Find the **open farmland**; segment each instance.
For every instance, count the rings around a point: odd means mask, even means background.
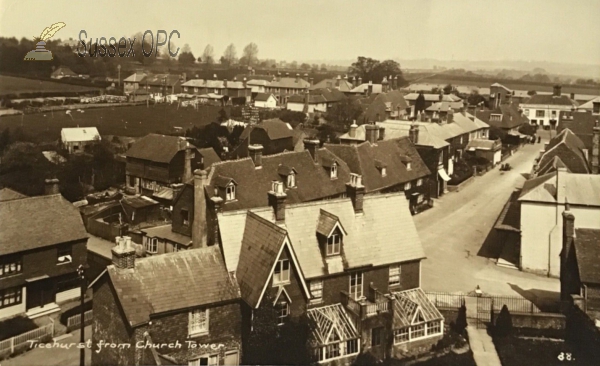
[[[44,92],[48,93],[63,92],[83,92],[96,90],[98,89],[84,86],[74,85],[56,82],[23,78],[1,75],[0,76],[0,95],[27,93],[35,93]]]
[[[184,130],[196,126],[202,126],[217,120],[218,113],[221,107],[217,106],[201,106],[198,110],[188,107],[178,109],[176,104],[170,105],[159,105],[114,107],[87,109],[82,113],[72,110],[70,115],[63,111],[24,115],[8,116],[0,118],[0,131],[7,127],[12,130],[21,127],[26,134],[31,136],[37,141],[51,141],[59,138],[61,129],[65,127],[87,127],[92,126],[97,127],[101,135],[114,135],[136,137],[144,136],[149,133],[170,133],[174,131],[174,127],[180,127]]]

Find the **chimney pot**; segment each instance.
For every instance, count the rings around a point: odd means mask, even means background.
[[[268,192],[270,206],[273,207],[276,222],[279,223],[285,222],[285,215],[286,201],[287,195],[283,191],[283,183],[281,182],[274,181],[272,185],[272,190]]]
[[[53,179],[45,179],[45,195],[53,195],[58,194],[60,193],[59,184],[59,180],[55,178],[51,178]]]
[[[366,140],[372,144],[376,144],[378,137],[378,131],[379,131],[378,127],[374,124],[368,124],[366,125],[365,126],[365,134]]]
[[[310,154],[313,159],[313,160],[316,164],[318,157],[318,150],[320,143],[321,142],[317,139],[304,139],[303,141],[304,145],[304,149],[309,151]]]
[[[364,198],[365,188],[362,184],[362,176],[351,172],[350,177],[351,181],[346,184],[347,192],[347,196],[351,199],[354,209],[355,213],[359,214],[363,212],[363,202]]]
[[[253,144],[249,146],[248,147],[248,152],[254,163],[256,169],[258,169],[262,167],[262,162],[263,146],[259,144]]]

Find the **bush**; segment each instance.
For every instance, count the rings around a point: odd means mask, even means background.
[[[455,325],[455,330],[458,334],[463,335],[464,335],[466,327],[467,327],[467,310],[465,305],[463,303],[459,309],[459,310]]]
[[[522,124],[518,129],[518,131],[522,134],[531,136],[535,136],[537,131],[537,130],[536,126],[529,124]]]
[[[500,313],[497,318],[494,330],[494,335],[498,337],[506,337],[512,334],[513,327],[512,322],[511,315],[506,305],[505,304],[502,308]]]

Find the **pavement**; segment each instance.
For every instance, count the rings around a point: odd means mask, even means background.
[[[81,331],[77,330],[66,336],[62,336],[56,342],[58,345],[51,348],[35,348],[15,357],[0,362],[1,366],[22,366],[26,365],[31,366],[79,366],[80,362],[80,351],[76,346],[79,342]],[[85,349],[85,365],[91,365],[91,349]],[[91,339],[92,330],[92,326],[90,325],[85,327],[85,340]]]
[[[500,172],[498,167],[479,177],[459,191],[448,193],[436,200],[433,208],[413,217],[424,248],[427,259],[422,262],[422,272],[421,287],[427,291],[458,292],[471,292],[478,284],[484,293],[496,295],[520,295],[535,303],[544,302],[554,302],[559,298],[560,284],[558,279],[543,277],[496,265],[496,258],[502,248],[496,237],[493,227],[505,204],[514,190],[521,187],[525,179],[524,174],[528,174],[546,139],[542,138],[542,144],[527,144],[503,163],[510,163],[513,169],[507,172]]]

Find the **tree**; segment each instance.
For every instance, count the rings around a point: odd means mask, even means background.
[[[298,67],[298,65],[297,61],[294,61],[290,63],[290,68],[295,69],[299,68]]]
[[[503,306],[498,316],[494,329],[494,335],[498,337],[506,337],[511,335],[513,328],[511,315],[506,305]]]
[[[245,61],[247,64],[247,66],[251,66],[257,61],[258,51],[258,46],[254,43],[252,42],[244,47],[243,54],[244,59],[245,57]]]
[[[348,98],[346,98],[339,102],[334,104],[331,108],[329,108],[325,117],[328,122],[339,132],[345,132],[352,123],[359,118],[362,113],[361,107],[354,101]]]
[[[356,62],[352,63],[348,70],[349,73],[362,78],[363,81],[371,81],[375,83],[381,83],[384,77],[392,76],[394,77],[398,76],[398,86],[402,86],[406,85],[406,82],[402,75],[399,63],[392,60],[386,60],[382,62],[368,57],[359,56]]]
[[[327,71],[327,65],[323,63],[322,65],[321,63],[320,70],[321,71]]]
[[[193,65],[196,60],[196,59],[193,54],[189,45],[185,44],[182,49],[180,54],[179,55],[178,61],[183,65]]]
[[[0,135],[0,153],[9,145],[10,141],[10,131],[9,127],[6,127],[2,132]]]
[[[453,86],[451,84],[447,84],[443,89],[444,94],[450,94],[453,90]]]
[[[463,335],[464,335],[466,327],[467,327],[467,313],[466,306],[463,304],[459,309],[455,325],[455,329],[458,334]]]
[[[147,35],[145,39],[143,39],[143,33],[139,32],[132,36],[136,38],[136,40],[134,43],[134,51],[135,55],[134,60],[146,65],[153,63],[157,59],[154,56],[154,51],[153,49],[151,57],[146,57],[143,52],[149,53],[153,46],[152,42],[152,38]]]
[[[473,90],[471,94],[467,97],[467,101],[469,105],[472,105],[479,106],[481,102],[485,107],[488,104],[486,99],[481,95],[479,93],[477,90]]]
[[[207,65],[213,64],[214,62],[214,48],[209,43],[205,48],[202,55],[202,58]]]
[[[246,343],[247,348],[243,349],[244,359],[244,364],[263,365],[268,365],[277,364],[272,357],[281,352],[277,348],[277,342],[280,337],[280,328],[278,325],[278,315],[276,310],[272,305],[274,300],[270,291],[266,291],[263,298],[262,303],[257,309],[253,310],[252,325],[252,329]]]
[[[222,59],[226,62],[221,62],[224,64],[228,66],[235,64],[237,56],[237,54],[235,46],[232,42],[225,50]]]
[[[302,63],[300,66],[301,69],[307,71],[311,69],[311,66],[307,63]]]
[[[532,96],[537,94],[538,93],[534,90],[530,90],[526,93],[530,96]]]

